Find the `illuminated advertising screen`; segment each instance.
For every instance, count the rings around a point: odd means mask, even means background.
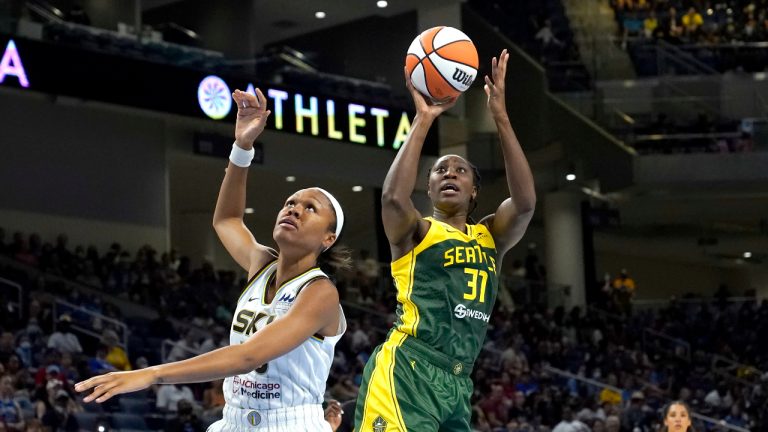
[[[237,88],[254,94],[257,86],[267,98],[272,114],[268,121],[268,129],[353,144],[392,150],[399,149],[409,131],[413,114],[402,109],[377,105],[367,101],[352,101],[328,95],[321,89],[309,89],[259,82],[244,76],[228,76],[172,65],[58,44],[16,38],[0,37],[0,47],[3,53],[0,63],[0,87],[35,91],[135,107],[216,121],[234,122],[237,110],[232,104],[231,93]],[[438,150],[436,127],[433,127],[425,144],[424,153],[436,155]]]

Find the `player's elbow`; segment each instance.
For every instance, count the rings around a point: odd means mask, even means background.
[[[388,208],[404,208],[405,204],[410,198],[410,196],[405,196],[405,194],[392,190],[384,190],[382,193],[381,202],[383,207]]]
[[[524,216],[526,215],[531,216],[532,216],[535,210],[536,205],[536,201],[535,196],[532,200],[522,203],[524,204],[519,207],[519,213]]]
[[[237,374],[244,374],[258,369],[263,366],[267,361],[257,354],[259,353],[252,350],[245,350],[245,352],[241,355],[237,361],[237,367],[238,371]]]
[[[534,213],[537,201],[536,193],[532,191],[531,193],[516,200],[515,205],[519,215],[531,215]]]

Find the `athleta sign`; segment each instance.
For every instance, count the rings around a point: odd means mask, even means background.
[[[356,103],[338,101],[334,99],[315,96],[305,96],[302,92],[270,87],[261,89],[268,99],[269,108],[272,112],[267,125],[270,129],[359,144],[390,148],[396,150],[403,144],[411,126],[407,113],[402,110],[395,110]],[[232,89],[221,77],[210,75],[201,80],[196,90],[200,108],[205,115],[215,120],[223,119],[237,110],[232,104]],[[256,95],[253,82],[243,86],[246,92]]]
[[[409,112],[397,108],[375,105],[371,101],[342,99],[321,87],[291,87],[290,83],[278,86],[252,81],[250,77],[241,75],[214,76],[198,70],[157,62],[85,49],[75,46],[15,37],[0,37],[0,87],[32,90],[48,94],[73,97],[83,101],[95,101],[209,120],[235,122],[237,109],[232,104],[231,91],[237,88],[255,94],[254,86],[258,85],[268,99],[269,108],[272,112],[267,125],[267,129],[367,147],[396,150],[402,145],[410,129]],[[432,127],[427,137],[423,153],[433,155],[438,154],[437,127]]]
[[[6,80],[11,81],[15,81],[15,83],[25,88],[29,87],[29,82],[27,78],[27,75],[15,43],[13,40],[9,40],[5,48],[1,59],[0,60],[0,84],[7,84]]]

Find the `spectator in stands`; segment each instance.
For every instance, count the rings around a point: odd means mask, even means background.
[[[731,407],[729,415],[724,418],[724,421],[729,424],[739,427],[748,428],[749,426],[748,416],[742,412],[741,407],[739,403],[734,403]]]
[[[485,396],[482,401],[478,404],[485,414],[489,424],[492,428],[500,427],[506,424],[508,420],[507,413],[509,406],[509,400],[504,397],[503,388],[500,383],[495,382],[490,385],[490,393]]]
[[[621,423],[619,417],[614,415],[613,415],[606,417],[605,428],[606,432],[619,432],[621,429]]]
[[[170,412],[174,413],[178,411],[178,405],[179,401],[184,400],[191,402],[195,400],[191,388],[185,385],[173,384],[158,385],[156,403],[156,407],[163,412]]]
[[[646,38],[650,39],[654,37],[659,24],[655,11],[651,10],[648,16],[644,19],[643,24],[643,34]]]
[[[158,316],[148,325],[153,331],[153,336],[162,339],[174,339],[178,337],[178,335],[172,323],[168,317],[168,311],[164,306],[158,309]],[[231,313],[229,317],[231,318]]]
[[[697,11],[695,7],[690,7],[687,12],[682,18],[682,25],[684,29],[686,37],[691,41],[695,41],[698,39],[701,27],[704,23],[701,14]]]
[[[148,359],[143,356],[139,356],[135,361],[136,370],[137,369],[143,369],[148,367],[149,366]]]
[[[229,345],[229,335],[227,331],[224,327],[216,325],[213,329],[200,344],[198,348],[199,352],[208,352],[213,350],[219,348]],[[231,313],[230,316],[231,319]]]
[[[595,419],[593,423],[592,424],[591,431],[594,432],[606,432],[606,428],[604,420],[599,419]]]
[[[625,408],[621,421],[623,429],[630,432],[638,429],[642,431],[649,431],[651,424],[649,416],[645,406],[645,397],[643,393],[639,391],[637,391],[632,394],[630,401],[629,406]]]
[[[160,263],[158,270],[158,275],[165,285],[170,286],[174,286],[181,283],[182,279],[177,272],[178,264],[178,260],[174,265],[172,254],[175,254],[175,250],[170,253],[162,253]]]
[[[52,311],[48,304],[42,305],[38,299],[32,299],[29,304],[28,313],[27,332],[34,340],[34,335],[39,335],[51,332],[53,327],[53,316]]]
[[[589,432],[590,428],[584,423],[579,420],[574,418],[573,408],[569,407],[564,407],[562,414],[562,419],[552,430],[552,432]]]
[[[26,333],[20,333],[18,340],[17,347],[15,351],[26,368],[27,367],[32,367],[35,353],[35,351],[29,337]]]
[[[56,360],[51,361],[45,368],[38,368],[38,373],[35,380],[36,386],[39,388],[45,387],[48,382],[61,382],[66,387],[70,383],[62,373],[59,364],[58,365],[60,357],[56,356]]]
[[[99,346],[94,357],[91,357],[88,361],[88,365],[89,371],[91,375],[100,375],[105,373],[117,371],[115,367],[106,360],[107,354],[107,349],[103,346]]]
[[[13,379],[11,376],[3,376],[0,379],[0,430],[6,430],[10,432],[23,430],[25,426],[24,416],[19,403],[13,399],[14,394]]]
[[[202,421],[195,415],[192,403],[187,400],[183,399],[178,401],[178,411],[177,416],[170,420],[166,425],[165,430],[171,432],[203,432],[206,428]]]
[[[730,392],[726,383],[722,382],[718,384],[717,388],[713,390],[705,396],[704,401],[708,406],[717,410],[729,410],[733,403],[733,397]]]
[[[752,136],[749,132],[742,132],[734,147],[734,152],[749,152],[753,151],[754,147],[754,142]]]
[[[30,374],[26,368],[22,368],[21,362],[18,356],[14,354],[15,355],[11,355],[5,363],[0,362],[1,367],[0,368],[0,374],[5,376],[9,376],[13,378],[15,382],[21,382],[24,376]],[[25,382],[27,380],[23,380]]]
[[[31,419],[26,422],[26,427],[25,432],[50,432],[44,429],[42,424],[39,420],[35,419]]]
[[[342,400],[349,400],[357,397],[359,392],[359,387],[354,382],[350,375],[343,375],[335,377],[331,377],[328,382],[328,393],[334,398]]]
[[[681,42],[679,41],[684,32],[684,28],[681,24],[675,7],[670,7],[668,11],[667,17],[662,26],[662,35],[668,42],[675,43]]]
[[[691,422],[690,410],[687,404],[681,401],[674,401],[665,406],[662,411],[663,421],[664,427],[662,432],[667,432],[680,431],[684,432],[690,430]]]
[[[36,402],[35,413],[36,418],[41,421],[43,426],[55,431],[77,432],[79,428],[77,420],[74,414],[83,410],[69,395],[64,389],[61,381],[55,380],[49,380],[46,386],[45,396],[41,398]]]
[[[94,287],[94,288],[101,289],[103,286],[101,278],[96,274],[96,270],[95,263],[90,260],[85,260],[83,266],[83,272],[77,276],[75,280],[83,284]]]
[[[631,315],[631,302],[635,295],[636,289],[635,281],[628,275],[628,271],[626,269],[622,269],[618,277],[613,280],[613,295],[618,305],[623,313],[628,316]]]
[[[81,379],[78,370],[74,367],[73,360],[73,356],[68,353],[62,353],[60,361],[60,374],[63,379],[63,382],[68,383],[72,383],[77,382]]]
[[[14,235],[14,242],[12,246],[13,258],[22,263],[32,266],[37,265],[38,261],[37,257],[30,251],[29,245],[27,241],[23,236],[22,232],[15,232]]]
[[[56,331],[49,337],[47,346],[56,350],[61,353],[80,354],[83,350],[78,337],[78,336],[71,331],[71,326],[72,320],[69,314],[62,314],[59,319],[56,327]]]
[[[103,333],[101,341],[107,352],[105,360],[115,368],[115,369],[125,371],[132,370],[131,364],[125,351],[119,344],[119,339],[117,334],[114,330],[106,329]]]
[[[375,287],[379,277],[379,263],[371,256],[369,250],[362,249],[360,252],[360,256],[356,266],[363,275],[365,284],[372,287]]]
[[[371,343],[368,335],[365,331],[361,326],[359,321],[352,321],[347,336],[351,338],[351,345],[352,351],[357,352],[367,350],[371,347]]]
[[[173,362],[188,359],[193,357],[199,353],[199,347],[196,336],[197,332],[193,329],[189,329],[181,340],[177,341],[173,346],[165,362]]]
[[[65,276],[71,277],[72,275],[70,271],[73,260],[73,254],[68,248],[68,236],[61,232],[56,239],[56,243],[54,247],[53,254],[57,259]]]
[[[13,333],[8,331],[4,331],[0,336],[0,362],[6,363],[11,356],[15,354],[16,348],[15,339]]]
[[[620,393],[607,387],[602,389],[599,395],[599,399],[600,403],[609,403],[615,405],[620,405],[622,401],[622,397]],[[608,384],[612,386],[617,386],[617,379],[616,375],[612,373],[608,377]]]
[[[551,21],[548,19],[546,19],[543,24],[534,37],[534,39],[541,43],[542,48],[548,48],[554,46],[559,47],[563,46],[563,43],[557,39],[552,29]]]

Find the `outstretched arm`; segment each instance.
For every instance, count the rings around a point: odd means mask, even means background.
[[[254,333],[244,344],[228,346],[185,360],[128,372],[115,372],[97,376],[76,384],[75,391],[83,392],[93,388],[93,392],[84,398],[84,402],[94,401],[101,403],[116,395],[141,390],[155,384],[190,383],[210,381],[249,372],[278,357],[292,350],[321,330],[338,321],[339,317],[339,302],[338,293],[334,285],[326,279],[321,279],[304,288],[287,314]]]
[[[274,257],[268,248],[258,243],[243,221],[246,199],[246,184],[248,169],[237,166],[230,162],[227,168],[220,190],[213,219],[213,226],[222,243],[235,261],[249,273],[249,277]],[[243,150],[251,150],[255,140],[263,130],[270,112],[266,108],[266,99],[258,88],[255,96],[238,90],[233,93],[233,98],[238,108],[235,135],[236,139],[235,144]]]
[[[505,82],[506,70],[509,54],[505,48],[498,59],[492,58],[492,79],[486,76],[484,89],[488,97],[488,105],[497,127],[505,163],[506,175],[510,198],[504,200],[493,215],[486,217],[482,222],[488,226],[494,238],[500,255],[504,254],[522,238],[532,218],[536,202],[536,196],[533,177],[526,158],[510,123],[505,104]]]
[[[455,105],[456,99],[451,100],[444,104],[436,105],[431,104],[414,88],[406,70],[405,73],[406,85],[414,101],[416,114],[407,137],[394,160],[385,178],[382,193],[382,217],[384,228],[392,250],[392,260],[397,259],[410,249],[422,219],[411,199],[418,174],[419,158],[428,132],[435,119],[443,112]]]

